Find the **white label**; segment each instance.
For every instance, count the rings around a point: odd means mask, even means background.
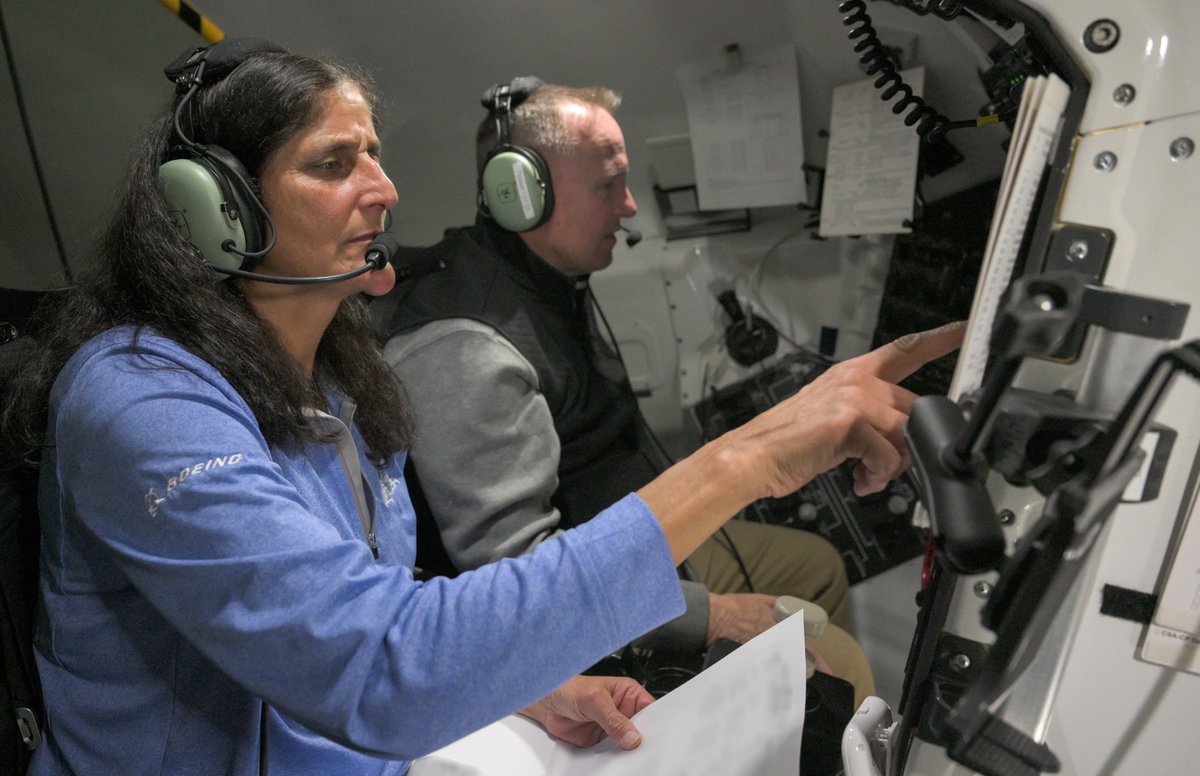
[[[527,183],[523,166],[523,161],[517,161],[513,163],[513,173],[523,214],[526,219],[530,219],[534,218],[534,211]]]

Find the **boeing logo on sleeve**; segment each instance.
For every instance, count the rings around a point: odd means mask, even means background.
[[[147,513],[151,519],[155,517],[162,502],[169,498],[176,487],[188,479],[212,470],[240,463],[246,459],[242,453],[237,453],[224,456],[217,456],[183,469],[166,481],[165,492],[161,497],[152,486],[144,496],[144,503]]]
[[[154,488],[150,488],[144,497],[144,501],[148,515],[152,518],[156,516],[159,506],[166,498],[158,496]]]

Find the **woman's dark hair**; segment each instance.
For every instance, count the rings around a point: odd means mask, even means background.
[[[175,145],[172,107],[149,125],[133,149],[128,178],[97,249],[94,265],[76,289],[43,316],[31,354],[14,376],[0,422],[8,453],[29,464],[40,460],[51,385],[68,359],[85,341],[114,326],[148,327],[176,341],[215,367],[248,403],[269,443],[283,445],[323,439],[306,423],[303,409],[327,404],[319,387],[289,356],[278,337],[251,309],[235,280],[221,280],[171,222],[158,182],[158,169]],[[193,142],[219,145],[239,158],[253,177],[259,176],[269,158],[295,133],[319,120],[324,97],[345,82],[357,85],[374,112],[375,94],[366,76],[342,66],[288,53],[253,54],[221,81],[199,89],[186,112]],[[364,300],[353,296],[342,303],[318,347],[315,364],[317,382],[335,387],[357,403],[356,421],[372,457],[381,461],[408,446],[413,423],[401,385],[378,351]]]

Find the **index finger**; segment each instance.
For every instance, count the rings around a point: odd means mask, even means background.
[[[637,713],[654,702],[654,696],[642,686],[634,680],[624,677],[616,679],[616,683],[611,690],[612,699],[619,711],[626,716],[631,718]]]
[[[857,362],[882,379],[894,383],[901,381],[926,364],[959,348],[963,342],[967,325],[966,321],[958,321],[933,329],[905,335],[868,353],[858,357]]]

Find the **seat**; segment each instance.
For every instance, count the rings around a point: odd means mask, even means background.
[[[36,476],[30,471],[0,467],[0,670],[0,767],[0,773],[24,774],[33,751],[40,742],[44,713],[41,701],[41,689],[32,652],[32,636],[36,602],[39,537],[36,507]],[[0,359],[0,401],[6,397],[15,365],[28,342],[25,332],[44,293],[0,289]]]

